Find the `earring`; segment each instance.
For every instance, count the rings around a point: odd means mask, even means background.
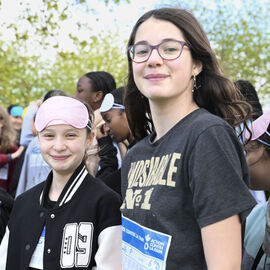
[[[194,73],[193,80],[193,85],[192,92],[193,94],[196,88],[196,76]]]
[[[201,86],[202,85],[197,86],[196,77],[195,73],[193,76],[193,84],[192,93],[194,93],[194,91],[199,89]]]

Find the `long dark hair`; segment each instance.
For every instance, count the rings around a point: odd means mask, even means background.
[[[254,86],[247,80],[238,80],[234,82],[235,86],[239,89],[243,96],[244,100],[248,102],[252,107],[252,119],[255,120],[263,114],[263,110],[261,104],[256,90]]]
[[[7,153],[11,151],[15,144],[16,134],[14,129],[12,125],[8,114],[6,110],[1,105],[0,108],[0,120],[1,120],[3,124],[2,128],[0,128],[0,151],[3,153]]]
[[[251,111],[250,105],[240,99],[241,94],[239,90],[234,86],[233,82],[224,76],[219,65],[215,54],[211,47],[207,37],[202,27],[195,17],[189,12],[183,9],[171,8],[162,8],[149,11],[139,18],[133,29],[128,42],[128,47],[134,44],[136,33],[139,26],[148,19],[152,17],[156,19],[168,21],[172,23],[181,30],[186,40],[191,46],[190,50],[193,59],[201,62],[203,66],[201,73],[196,77],[197,81],[197,85],[202,85],[197,91],[194,91],[193,97],[198,106],[206,109],[210,112],[221,117],[227,121],[230,125],[234,127],[247,120]],[[142,95],[135,84],[133,76],[132,60],[127,52],[129,71],[125,99],[126,112],[131,130],[135,138],[139,140],[146,136],[154,130],[149,103],[147,98]]]

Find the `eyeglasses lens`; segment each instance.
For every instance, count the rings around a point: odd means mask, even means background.
[[[179,57],[182,51],[182,45],[179,41],[169,40],[171,41],[166,41],[161,43],[156,46],[151,46],[147,44],[135,44],[132,48],[130,52],[131,57],[134,61],[139,63],[142,62],[147,61],[151,54],[153,49],[157,49],[159,54],[163,59],[167,60],[171,60],[175,59]]]

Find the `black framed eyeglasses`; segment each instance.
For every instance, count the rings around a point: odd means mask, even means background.
[[[153,46],[144,41],[140,42],[137,43],[129,47],[128,48],[129,53],[131,58],[133,62],[138,63],[142,63],[147,61],[150,57],[153,50],[156,49],[161,58],[165,59],[166,60],[173,60],[178,58],[181,54],[184,46],[191,47],[188,43],[184,41],[180,41],[172,39],[167,39],[158,44]]]

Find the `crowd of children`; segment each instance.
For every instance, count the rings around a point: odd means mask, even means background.
[[[222,72],[215,54],[200,23],[189,11],[176,8],[162,8],[148,11],[139,18],[132,30],[127,47],[128,73],[126,85],[118,88],[112,75],[104,71],[88,72],[78,79],[77,88],[73,97],[61,90],[48,91],[41,102],[32,103],[26,110],[16,104],[6,109],[0,107],[0,270],[74,269],[111,270],[155,269],[163,270],[188,269],[257,270],[270,269],[270,207],[267,201],[270,188],[270,112],[263,113],[255,90],[247,93],[248,81],[240,80],[234,83]]]

